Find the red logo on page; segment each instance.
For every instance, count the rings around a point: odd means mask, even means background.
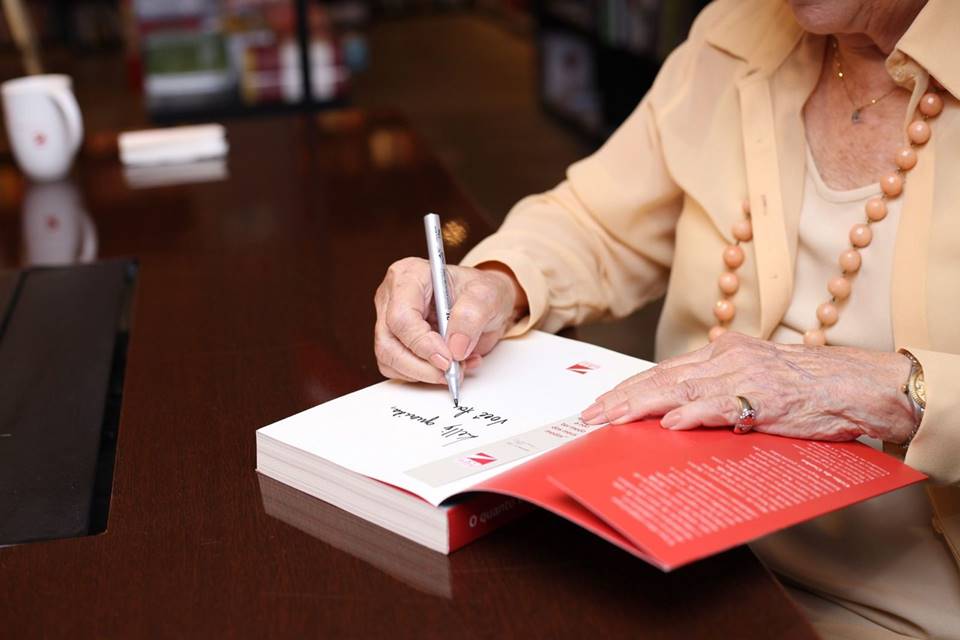
[[[583,375],[587,374],[589,371],[597,369],[601,366],[590,362],[581,362],[570,366],[567,370]]]
[[[478,452],[460,459],[460,462],[468,466],[483,466],[495,462],[497,458],[489,454]]]

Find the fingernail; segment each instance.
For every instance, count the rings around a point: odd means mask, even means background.
[[[589,421],[596,417],[602,413],[603,408],[602,404],[598,403],[594,403],[582,412],[580,416],[582,420]]]
[[[442,371],[447,371],[450,365],[450,361],[442,355],[438,353],[436,353],[430,356],[429,360],[431,364]]]
[[[622,419],[628,413],[629,409],[628,403],[623,403],[606,412],[606,417],[608,421],[614,424],[618,424],[617,421]]]
[[[675,413],[669,413],[662,417],[660,422],[662,427],[668,429],[672,429],[680,423],[681,419],[679,415]]]
[[[459,361],[464,360],[470,343],[469,337],[461,333],[456,333],[451,336],[448,341],[448,345],[451,351],[453,358]]]

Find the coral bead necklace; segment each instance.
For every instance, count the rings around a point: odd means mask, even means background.
[[[849,247],[838,256],[839,274],[829,280],[826,288],[831,298],[818,306],[816,314],[819,325],[804,332],[803,339],[805,345],[827,345],[826,331],[839,320],[839,304],[850,296],[852,288],[851,278],[860,269],[862,262],[861,250],[869,246],[873,239],[872,225],[881,222],[887,215],[887,202],[902,195],[907,173],[918,163],[917,148],[927,143],[932,135],[928,120],[937,116],[943,110],[943,100],[936,90],[930,90],[921,97],[918,106],[918,117],[907,128],[907,141],[895,154],[894,159],[897,169],[880,179],[881,195],[868,200],[865,205],[865,221],[852,226],[849,232]],[[715,303],[713,311],[717,324],[709,330],[709,341],[714,341],[727,330],[736,313],[736,308],[732,299],[740,285],[736,270],[744,263],[745,255],[741,244],[752,240],[753,234],[748,201],[743,201],[742,206],[744,218],[735,222],[731,231],[736,243],[726,246],[721,257],[727,269],[719,276],[718,285],[722,297]],[[862,107],[854,112],[853,121],[857,123]],[[887,96],[882,96],[866,105],[870,106]],[[837,72],[842,83],[842,69]]]

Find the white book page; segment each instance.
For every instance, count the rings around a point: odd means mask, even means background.
[[[581,342],[536,331],[500,343],[475,372],[468,375],[461,388],[460,408],[455,408],[447,387],[387,381],[346,395],[263,428],[259,433],[353,471],[410,491],[435,505],[450,497],[596,428],[586,427],[576,416],[601,394],[629,376],[651,367],[651,363]]]

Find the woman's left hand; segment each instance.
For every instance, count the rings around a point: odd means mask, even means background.
[[[810,347],[799,345],[781,345],[730,332],[697,351],[668,360],[621,383],[580,415],[587,424],[619,424],[661,415],[662,427],[676,430],[734,425],[741,411],[736,396],[744,396],[756,411],[756,431],[808,439],[840,441],[854,439],[864,434],[890,442],[906,442],[916,425],[912,406],[900,387],[908,378],[911,366],[909,359],[901,354],[837,347]]]

